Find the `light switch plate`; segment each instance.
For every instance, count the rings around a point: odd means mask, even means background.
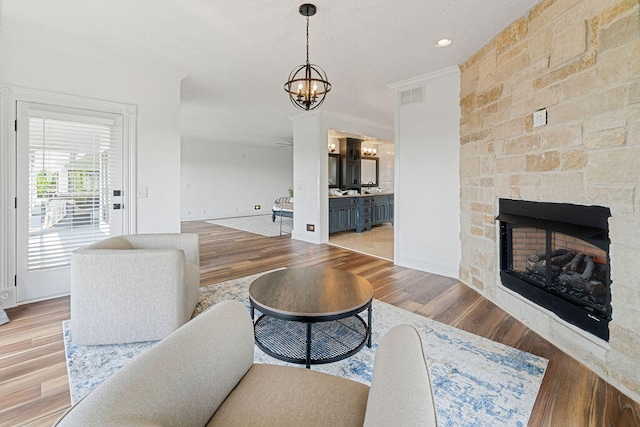
[[[547,112],[546,107],[542,109],[538,110],[533,113],[533,126],[534,128],[544,126],[547,124]]]

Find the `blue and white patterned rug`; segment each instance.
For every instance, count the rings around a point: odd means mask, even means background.
[[[352,379],[370,385],[375,350],[382,336],[393,326],[399,324],[412,324],[421,335],[432,379],[439,426],[525,426],[532,410],[548,361],[542,358],[440,323],[374,299],[373,306],[373,345],[371,349],[366,347],[348,359],[330,364],[314,365],[312,369]],[[155,342],[102,346],[74,346],[68,320],[63,325],[64,339],[72,403],[76,402],[134,357],[155,344]],[[220,301],[230,299],[243,301],[248,306],[248,285],[261,273],[205,287],[200,289],[200,297],[194,316]],[[255,361],[261,363],[288,364],[267,356],[255,346]]]

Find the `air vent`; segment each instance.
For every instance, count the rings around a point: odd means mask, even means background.
[[[400,106],[407,106],[413,104],[420,103],[425,101],[424,91],[424,87],[419,87],[403,91],[400,92]]]

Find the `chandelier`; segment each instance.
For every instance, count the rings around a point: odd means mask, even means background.
[[[316,11],[316,6],[312,4],[304,4],[299,7],[299,13],[307,18],[306,32],[306,64],[295,67],[289,76],[288,80],[284,85],[284,90],[288,93],[292,104],[301,109],[306,110],[311,110],[320,106],[324,101],[326,94],[331,90],[331,86],[323,69],[317,65],[309,63],[309,17],[315,15]]]

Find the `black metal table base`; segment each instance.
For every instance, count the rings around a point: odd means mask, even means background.
[[[313,364],[331,363],[347,358],[356,353],[366,344],[371,348],[371,306],[368,310],[368,324],[357,314],[350,317],[335,320],[320,322],[306,322],[281,319],[263,314],[254,322],[255,340],[258,347],[267,354],[277,359],[293,363],[305,364],[308,369]]]

